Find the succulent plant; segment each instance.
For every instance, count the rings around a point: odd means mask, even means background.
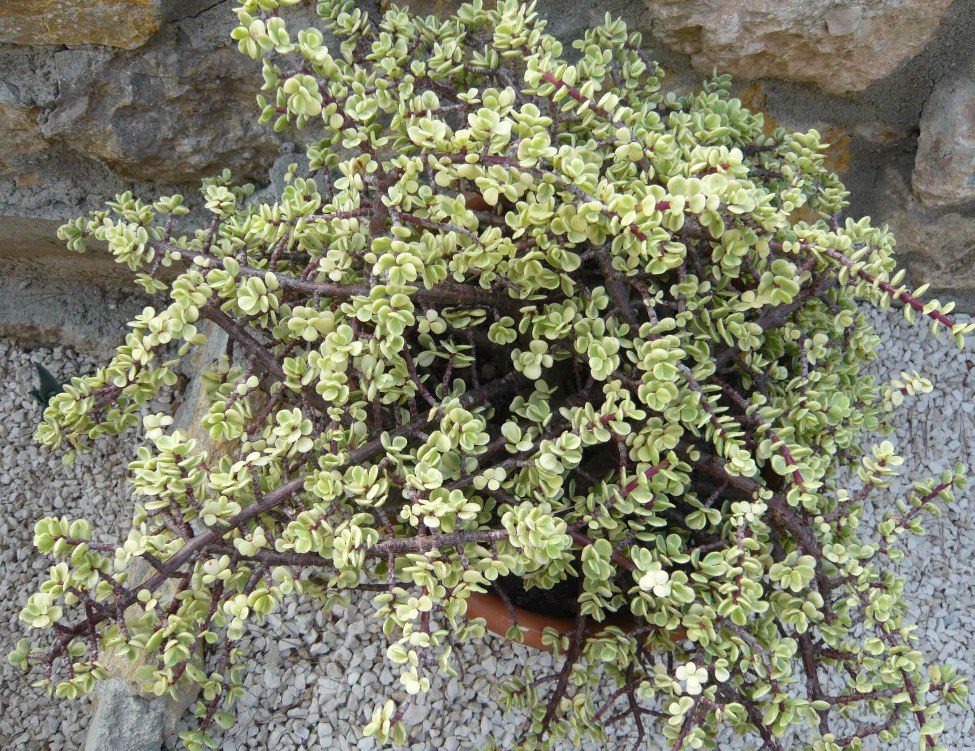
[[[182,735],[189,749],[213,747],[212,724],[227,725],[248,659],[236,644],[248,627],[299,594],[331,605],[358,588],[370,591],[401,683],[363,730],[383,741],[405,742],[404,710],[437,670],[454,675],[454,644],[483,635],[483,621],[464,617],[471,592],[500,591],[509,576],[530,590],[579,581],[574,629],[545,637],[560,657],[554,675],[521,674],[502,686],[503,701],[526,718],[520,748],[554,748],[568,738],[604,739],[609,718],[630,717],[642,739],[653,722],[672,749],[711,747],[722,725],[777,750],[786,731],[797,733],[788,748],[833,751],[916,731],[924,748],[936,749],[943,702],[964,703],[966,688],[950,667],[925,664],[906,614],[902,583],[887,568],[901,534],[923,532],[922,519],[965,484],[960,465],[895,501],[887,490],[901,460],[883,435],[903,397],[933,388],[921,375],[905,373],[886,383],[864,373],[879,344],[860,306],[903,303],[903,313],[961,341],[973,327],[952,322],[951,308],[902,286],[889,230],[846,216],[848,192],[826,167],[820,135],[773,129],[731,95],[729,79],[716,76],[691,93],[668,92],[639,35],[611,17],[576,41],[572,64],[529,4],[503,0],[491,11],[475,0],[446,19],[417,17],[394,5],[375,19],[345,0],[318,3],[322,28],[288,28],[288,0],[242,0],[233,36],[244,54],[264,61],[260,119],[306,146],[306,164],[292,166],[276,202],[260,202],[226,173],[202,185],[209,225],[186,230],[189,209],[178,195],[146,203],[128,194],[60,229],[71,249],[101,240],[159,303],[142,311],[111,363],[53,397],[37,436],[48,447],[74,452],[101,436],[136,428],[149,400],[175,384],[178,361],[221,329],[231,350],[205,378],[211,407],[201,423],[220,451],[173,429],[171,414],[144,415],[147,442],[128,467],[139,504],[127,540],[101,543],[85,522],[51,518],[37,524],[35,545],[56,564],[22,613],[26,623],[51,635],[39,647],[23,640],[11,660],[46,671],[40,682],[66,698],[82,695],[107,673],[100,659],[107,649],[145,662],[138,676],[159,695],[198,683],[200,728]],[[876,530],[861,521],[868,501],[890,509]],[[632,629],[603,623],[619,612],[633,615]]]

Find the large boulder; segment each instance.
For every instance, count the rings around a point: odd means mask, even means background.
[[[56,42],[39,33],[29,44],[0,44],[0,241],[0,335],[43,343],[66,342],[85,350],[102,351],[117,340],[119,329],[142,307],[123,268],[95,250],[85,256],[67,252],[55,235],[59,224],[101,206],[116,194],[129,190],[147,200],[178,191],[198,205],[199,180],[229,166],[237,179],[263,183],[277,151],[273,134],[256,123],[260,65],[239,54],[229,36],[234,24],[233,3],[208,0],[163,0],[150,4],[160,15],[162,26],[133,49],[122,49],[103,39],[81,46],[83,39]],[[84,19],[105,18],[121,30],[134,21],[122,2],[93,1]],[[0,2],[0,37],[13,28],[3,15],[30,2]],[[82,24],[65,16],[58,22],[65,26]],[[59,5],[64,14],[76,4],[67,0]]]
[[[63,144],[104,164],[124,178],[168,184],[193,182],[228,167],[239,178],[262,177],[277,150],[270,129],[257,123],[258,66],[238,53],[229,38],[230,23],[218,24],[226,34],[200,34],[196,23],[168,29],[140,50],[111,57],[103,61],[93,60],[88,50],[74,51],[75,60],[62,59],[58,68],[85,71],[81,77],[67,83],[41,131],[46,141]],[[219,19],[228,22],[233,16],[225,8]]]
[[[912,182],[915,194],[926,206],[949,207],[975,201],[975,70],[970,75],[945,79],[938,83],[924,107],[920,124],[920,132]]]
[[[782,0],[774,2],[767,0],[647,0],[647,10],[652,21],[651,34],[676,51],[689,56],[695,69],[708,74],[714,69],[744,79],[772,78],[813,84],[831,93],[857,92],[888,76],[902,63],[919,53],[929,43],[953,0],[847,0]]]

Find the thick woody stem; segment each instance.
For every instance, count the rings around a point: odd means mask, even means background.
[[[307,477],[302,475],[283,484],[220,525],[209,527],[189,541],[177,552],[164,562],[158,562],[162,569],[138,585],[131,588],[117,600],[117,609],[120,613],[136,602],[136,593],[144,588],[154,592],[169,579],[181,575],[180,568],[198,557],[234,530],[240,528],[247,522],[272,510],[303,490]],[[524,382],[524,377],[515,372],[493,382],[479,391],[468,392],[460,400],[465,409],[484,404]],[[362,463],[384,450],[383,439],[377,438],[359,448],[347,452],[348,460],[339,470],[343,470]],[[107,618],[107,611],[69,626],[59,627],[59,632],[67,639],[86,633]],[[390,432],[390,436],[411,435],[431,423],[428,414]],[[52,661],[58,654],[48,654]]]
[[[580,658],[585,640],[585,630],[588,617],[580,611],[576,617],[575,629],[570,637],[570,647],[560,672],[556,687],[551,696],[547,705],[545,714],[542,720],[542,735],[546,732],[555,716],[562,698],[566,692],[573,667]]]
[[[242,346],[261,366],[267,373],[282,382],[288,378],[277,360],[269,349],[258,341],[247,331],[235,322],[218,308],[212,305],[206,305],[201,310],[201,316],[218,326],[233,340]],[[327,413],[328,405],[311,385],[302,387],[302,392],[312,406],[322,413]]]
[[[413,538],[391,539],[381,541],[365,549],[366,554],[370,557],[384,557],[388,554],[420,553],[447,547],[459,547],[469,543],[486,543],[499,541],[508,538],[509,534],[506,530],[477,530],[469,532],[463,532],[435,535],[419,535]],[[281,565],[299,567],[315,567],[331,565],[331,560],[316,553],[300,553],[259,551],[251,555],[239,555],[240,560],[258,562],[266,566],[274,566]],[[228,546],[217,546],[212,549],[215,554],[235,553],[235,548]]]
[[[443,305],[485,307],[507,311],[516,311],[522,304],[504,294],[467,284],[443,282],[431,289],[419,288],[410,295],[418,301]],[[347,285],[306,281],[283,274],[276,274],[275,277],[282,288],[339,300],[345,300],[358,296],[369,296],[368,284],[355,284]],[[209,268],[222,268],[222,259],[197,251],[180,248],[171,244],[153,240],[148,244],[156,250],[177,253],[190,260],[197,259],[208,264]],[[241,265],[239,273],[243,276],[264,278],[268,271]]]

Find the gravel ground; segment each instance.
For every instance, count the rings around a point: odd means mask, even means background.
[[[327,748],[342,750],[378,748],[372,739],[361,739],[359,731],[377,700],[395,694],[395,676],[384,657],[385,642],[365,600],[346,610],[321,611],[304,601],[294,602],[246,638],[253,665],[245,680],[246,694],[237,706],[238,723],[222,736],[222,749],[293,751]],[[26,593],[43,576],[44,564],[29,550],[33,522],[49,510],[96,519],[103,529],[118,529],[129,520],[129,505],[119,470],[106,469],[117,456],[129,453],[129,441],[108,442],[69,469],[32,446],[31,437],[38,410],[24,397],[35,358],[59,373],[87,368],[90,363],[66,351],[39,350],[29,353],[0,342],[4,373],[12,387],[0,408],[7,431],[0,439],[0,480],[13,489],[0,523],[3,539],[0,590],[0,648],[6,653],[21,633],[16,617]],[[975,341],[962,353],[920,328],[912,329],[900,316],[871,314],[885,340],[883,357],[891,372],[916,369],[936,382],[935,393],[916,400],[901,411],[893,441],[906,460],[903,475],[920,479],[961,460],[975,468]],[[908,556],[897,570],[907,578],[907,600],[915,604],[922,649],[931,660],[950,662],[971,677],[975,663],[975,538],[972,491],[968,489],[940,520],[929,523],[929,537],[908,539]],[[476,749],[493,737],[503,749],[519,729],[496,705],[496,682],[528,663],[543,671],[552,658],[491,637],[460,650],[466,672],[461,678],[441,682],[406,715],[410,723],[421,723],[411,751],[447,751]],[[82,702],[58,707],[40,696],[4,661],[0,674],[0,744],[19,749],[74,749],[82,747],[87,708]],[[954,751],[975,750],[972,706],[947,710],[944,745]],[[893,494],[876,496],[878,518]],[[606,745],[608,749],[631,748],[623,736]],[[905,739],[890,749],[913,749],[914,740]],[[721,746],[742,749],[740,742]]]
[[[27,350],[0,339],[0,379],[6,386],[0,405],[0,486],[8,488],[0,502],[0,697],[0,747],[20,751],[68,751],[82,748],[90,712],[89,699],[66,703],[46,697],[41,690],[31,688],[23,673],[5,658],[26,631],[17,617],[27,598],[46,579],[49,561],[34,553],[32,542],[35,521],[50,515],[86,518],[106,535],[124,536],[131,523],[133,502],[126,489],[124,468],[117,465],[118,458],[134,454],[135,437],[108,438],[89,453],[81,454],[72,466],[65,466],[59,456],[42,449],[32,439],[41,415],[40,407],[27,393],[35,384],[34,363],[41,363],[62,380],[94,370],[100,363],[66,348]]]

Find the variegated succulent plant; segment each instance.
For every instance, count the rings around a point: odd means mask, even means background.
[[[236,645],[246,630],[296,595],[332,603],[357,588],[370,592],[401,683],[364,729],[384,741],[405,742],[404,709],[436,671],[454,673],[453,644],[483,635],[483,622],[464,617],[471,592],[499,591],[514,576],[529,590],[576,579],[575,628],[546,636],[561,657],[553,676],[517,675],[502,687],[503,700],[526,720],[519,748],[556,748],[568,738],[604,739],[610,719],[626,718],[677,750],[712,746],[723,725],[773,750],[794,730],[789,748],[832,751],[919,732],[924,748],[936,749],[943,702],[963,703],[967,690],[948,666],[927,665],[915,644],[899,580],[884,567],[898,540],[965,482],[959,466],[895,501],[886,490],[900,460],[882,434],[903,397],[932,387],[917,373],[884,382],[864,373],[878,343],[860,306],[897,304],[960,341],[973,326],[952,323],[950,308],[901,286],[889,230],[847,217],[847,191],[826,165],[820,135],[773,130],[730,93],[729,79],[716,76],[691,93],[668,92],[639,35],[611,17],[573,44],[572,63],[529,3],[468,1],[449,18],[420,18],[397,6],[372,19],[349,0],[319,2],[320,29],[289,27],[290,0],[243,0],[233,35],[244,55],[263,60],[262,120],[308,147],[275,202],[261,202],[226,174],[202,186],[210,222],[193,229],[181,195],[146,203],[128,194],[60,230],[73,250],[101,240],[158,302],[140,315],[110,364],[54,396],[37,436],[50,448],[76,451],[98,437],[134,428],[152,397],[175,384],[178,360],[222,329],[233,350],[206,377],[211,405],[201,427],[224,448],[218,456],[173,427],[171,414],[144,415],[147,443],[128,467],[140,504],[129,537],[115,545],[84,522],[50,518],[37,524],[36,547],[56,560],[50,577],[22,612],[40,642],[23,641],[11,657],[63,697],[79,696],[107,673],[100,659],[106,649],[145,661],[139,676],[158,694],[199,683],[201,727],[182,736],[189,749],[215,747],[210,726],[227,724],[249,658]],[[866,502],[891,508],[878,529],[861,523]],[[633,628],[600,625],[620,612],[632,616]],[[132,575],[137,558],[149,565],[143,578]]]

